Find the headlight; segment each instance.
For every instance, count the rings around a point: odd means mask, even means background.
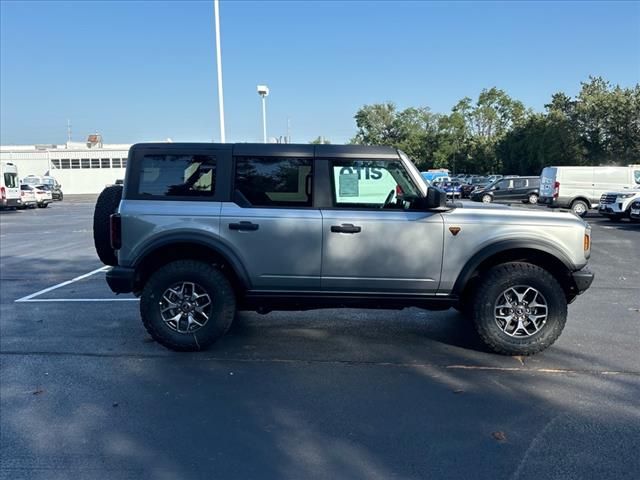
[[[620,194],[619,193],[618,198],[622,198],[624,199],[633,197],[637,194],[635,193],[626,193],[624,194]]]

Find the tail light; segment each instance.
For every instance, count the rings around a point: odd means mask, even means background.
[[[560,182],[556,181],[554,184],[553,198],[558,198],[559,194]]]
[[[112,249],[116,250],[120,249],[122,244],[121,239],[121,215],[117,213],[110,216],[110,242]]]
[[[403,196],[404,193],[402,188],[398,183],[396,186],[395,192],[397,197],[399,197]]]
[[[2,200],[6,200],[6,191],[5,187],[0,187],[0,195],[2,199]]]

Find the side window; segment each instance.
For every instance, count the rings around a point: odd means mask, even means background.
[[[509,188],[509,180],[502,180],[498,182],[495,187],[496,190],[503,190]]]
[[[212,196],[215,190],[216,166],[216,161],[215,157],[203,155],[147,155],[142,158],[138,194],[142,196],[168,197],[172,196],[181,197],[193,197]]]
[[[635,170],[634,173],[634,179],[636,184],[640,184],[640,170]]]
[[[411,208],[411,202],[419,197],[419,192],[405,168],[400,161],[360,160],[332,160],[331,165],[334,206],[339,207],[364,208],[373,208],[378,209],[382,207],[395,208]]]
[[[235,189],[243,199],[253,206],[265,207],[278,206],[301,207],[312,207],[312,168],[313,160],[309,158],[265,157],[236,157]]]
[[[514,184],[513,188],[518,189],[526,188],[527,184],[527,180],[525,179],[516,179],[515,181],[514,179]]]

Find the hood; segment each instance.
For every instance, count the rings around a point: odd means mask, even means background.
[[[545,209],[545,210],[496,204],[464,204],[460,202],[449,202],[446,206],[455,207],[443,214],[445,221],[467,223],[486,222],[487,225],[501,225],[513,222],[522,225],[563,225],[586,226],[587,224],[584,220],[567,210],[559,209]]]

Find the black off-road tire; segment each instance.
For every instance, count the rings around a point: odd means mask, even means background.
[[[117,258],[115,252],[111,247],[110,240],[110,216],[117,211],[122,195],[123,187],[118,185],[107,187],[102,191],[97,200],[94,211],[93,222],[93,235],[95,248],[98,256],[105,265],[113,266],[117,265]]]
[[[227,332],[231,325],[235,315],[236,305],[236,299],[233,287],[221,271],[214,266],[204,262],[195,260],[178,260],[163,266],[151,275],[143,289],[140,301],[140,310],[143,323],[149,334],[160,344],[172,350],[179,351],[197,351],[206,349]],[[165,291],[170,287],[178,282],[194,282],[205,290],[211,298],[212,304],[209,320],[201,328],[191,333],[179,333],[172,329],[163,321],[160,310],[160,301]]]
[[[527,263],[514,262],[495,266],[486,272],[479,282],[473,298],[473,318],[476,329],[480,337],[487,347],[497,353],[507,355],[518,355],[527,356],[543,351],[554,343],[561,333],[566,323],[567,311],[567,301],[562,288],[556,279],[547,271],[540,267]],[[542,328],[532,336],[524,338],[511,337],[501,330],[494,317],[495,303],[499,295],[508,288],[519,285],[527,285],[536,289],[545,297],[548,308],[548,318]]]

